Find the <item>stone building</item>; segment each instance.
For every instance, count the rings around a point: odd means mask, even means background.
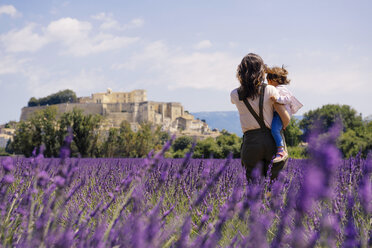
[[[143,102],[147,101],[147,92],[144,90],[134,90],[130,92],[113,92],[110,88],[104,93],[95,93],[90,97],[82,97],[78,99],[80,104],[81,103],[128,103]]]
[[[113,92],[110,88],[104,93],[95,93],[88,97],[84,97],[78,98],[78,103],[68,103],[56,104],[58,115],[59,116],[76,108],[82,109],[85,114],[98,114],[105,117],[105,124],[106,128],[115,127],[119,127],[122,121],[127,120],[135,132],[138,128],[139,124],[145,122],[150,122],[157,125],[161,125],[163,130],[172,133],[184,131],[194,133],[198,135],[210,132],[207,124],[199,120],[195,120],[193,116],[185,112],[181,103],[175,102],[156,102],[147,100],[147,92],[144,90],[134,90],[130,92]],[[28,120],[36,110],[44,109],[48,106],[38,106],[36,107],[23,107],[20,121]]]
[[[7,128],[3,125],[1,125],[0,128],[0,146],[1,148],[5,148],[9,140],[13,140],[14,132],[15,134],[15,129],[11,128]]]

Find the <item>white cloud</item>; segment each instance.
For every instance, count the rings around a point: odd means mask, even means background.
[[[206,88],[210,88],[222,90],[230,90],[236,86],[237,81],[235,75],[236,67],[240,60],[227,53],[221,52],[201,53],[203,52],[190,53],[180,50],[172,50],[167,47],[165,43],[161,41],[157,41],[149,44],[145,47],[141,53],[137,53],[127,62],[123,64],[117,64],[112,67],[114,69],[125,69],[142,71],[152,75],[152,82],[164,85],[170,89],[189,87],[199,89]]]
[[[114,85],[111,81],[104,76],[103,70],[99,69],[82,69],[76,72],[76,71],[69,69],[53,69],[47,66],[41,66],[31,59],[27,59],[23,58],[19,59],[12,55],[5,55],[0,52],[0,79],[8,74],[13,74],[17,76],[21,82],[25,84],[24,88],[34,96],[41,97],[56,92],[56,91],[69,88],[80,92],[89,94],[95,91],[99,88],[107,88],[109,84]]]
[[[62,54],[69,54],[75,56],[84,56],[96,53],[124,48],[139,40],[140,39],[137,37],[116,36],[109,33],[95,32],[91,23],[77,20],[72,18],[61,18],[61,19],[51,22],[47,27],[42,29],[44,33],[40,34],[34,32],[36,25],[34,24],[29,24],[21,30],[13,30],[5,34],[0,36],[0,40],[3,44],[7,52],[33,52],[37,51],[49,43],[54,42],[62,45],[63,47]]]
[[[198,89],[205,88],[210,88],[222,90],[231,90],[236,84],[235,72],[238,60],[238,59],[226,53],[220,52],[215,52],[213,53],[200,53],[186,54],[181,56],[177,56],[171,59],[169,67],[167,71],[171,81],[175,81],[169,88],[190,87]]]
[[[295,71],[291,74],[293,74],[291,83],[295,89],[300,90],[307,93],[317,95],[322,95],[345,94],[359,90],[365,88],[365,90],[369,90],[368,83],[371,77],[372,77],[372,73],[363,72],[352,68],[341,70],[340,69],[328,68],[327,70],[321,69],[308,69],[304,71]]]
[[[57,41],[60,41],[67,48],[66,53],[70,54],[74,56],[86,56],[86,55],[124,48],[139,40],[139,38],[137,37],[115,36],[111,34],[107,33],[99,33],[92,35],[93,26],[88,22],[83,22],[76,19],[68,18],[63,18],[49,24],[47,28],[47,33]]]
[[[108,14],[103,12],[96,15],[92,16],[93,19],[100,21],[102,21],[102,23],[100,26],[101,29],[106,30],[111,29],[115,29],[119,30],[122,29],[121,25],[116,20],[115,21],[112,14]]]
[[[201,41],[194,46],[195,49],[200,49],[198,50],[203,49],[210,48],[212,45],[211,41],[207,40],[203,40]]]
[[[365,114],[370,113],[370,108],[368,102],[368,97],[372,94],[372,90],[370,86],[370,78],[372,77],[372,73],[366,70],[361,70],[354,68],[343,68],[329,68],[325,69],[315,68],[317,69],[310,68],[288,71],[291,79],[290,89],[297,98],[303,103],[304,107],[300,110],[298,114],[302,114],[308,111],[319,107],[326,104],[346,104]]]
[[[64,72],[51,71],[48,69],[41,67],[32,65],[28,64],[30,65],[25,66],[22,73],[27,79],[27,89],[33,96],[40,97],[65,89],[72,89],[80,95],[81,93],[85,94],[89,94],[96,91],[98,89],[106,86],[110,81],[103,75],[102,71],[91,69],[81,69],[78,73]]]
[[[10,74],[14,74],[20,72],[24,63],[27,62],[27,59],[18,59],[18,60],[12,56],[8,56],[10,55],[4,56],[0,55],[0,75]]]
[[[15,17],[21,16],[21,14],[17,11],[15,7],[11,5],[2,5],[4,6],[0,6],[0,17],[2,14],[6,14],[9,15],[14,18]]]
[[[117,30],[123,30],[137,28],[142,27],[144,23],[144,21],[142,18],[138,18],[132,19],[129,23],[121,25],[117,20],[114,19],[113,14],[109,13],[102,12],[98,14],[91,17],[94,19],[102,22],[101,26],[100,24],[100,29],[104,30],[108,30],[112,29]]]
[[[60,2],[56,5],[53,6],[49,12],[50,14],[55,15],[59,13],[62,13],[63,9],[70,5],[71,4],[70,1],[66,1],[64,2]]]
[[[104,12],[102,12],[100,13],[92,16],[90,17],[96,20],[104,21],[107,20],[108,16],[112,16],[112,14],[108,14]]]
[[[130,70],[135,70],[142,66],[146,63],[146,70],[156,70],[156,67],[159,71],[164,65],[163,61],[168,63],[167,61],[171,56],[170,52],[169,52],[167,47],[163,41],[157,41],[150,43],[145,46],[142,51],[135,53],[129,60],[124,63],[118,64],[113,64],[110,69],[119,70],[123,69]]]
[[[313,50],[304,50],[296,53],[293,62],[288,66],[289,77],[293,79],[293,87],[308,94],[325,95],[346,95],[349,93],[356,93],[362,89],[364,92],[369,91],[372,93],[371,87],[368,87],[372,73],[369,69],[369,62],[363,59],[363,57],[355,58],[354,54],[350,55],[346,53],[342,56],[331,51]],[[356,62],[350,64],[351,59]]]
[[[101,33],[95,37],[90,40],[82,40],[80,43],[76,43],[69,47],[69,52],[75,56],[85,56],[90,54],[119,49],[124,48],[134,43],[140,39],[136,37],[124,37],[114,36],[109,34],[105,34]]]
[[[74,75],[62,75],[57,79],[55,83],[48,85],[48,89],[50,93],[54,92],[56,91],[55,86],[59,87],[59,89],[71,89],[78,93],[78,95],[82,93],[83,95],[89,94],[96,91],[101,88],[105,88],[110,82],[103,74],[101,70],[90,70],[82,69],[78,74]]]
[[[4,45],[6,51],[11,52],[34,52],[38,50],[48,43],[48,38],[43,35],[40,35],[32,31],[37,26],[34,24],[27,24],[23,29],[19,30],[13,30],[5,34],[0,36],[0,40]]]
[[[46,30],[48,35],[57,40],[59,40],[65,43],[70,44],[87,38],[89,33],[92,29],[92,25],[88,22],[83,22],[76,19],[70,18],[63,18],[56,21],[51,22],[48,26]]]
[[[144,24],[144,20],[141,18],[134,18],[136,19],[132,19],[129,24],[124,25],[124,28],[127,29],[138,28],[143,26]]]

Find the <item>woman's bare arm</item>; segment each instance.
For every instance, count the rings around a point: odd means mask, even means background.
[[[283,124],[283,125],[284,130],[288,125],[290,122],[290,118],[289,114],[285,108],[286,107],[282,104],[274,103],[274,107],[276,111],[279,115],[281,119]]]

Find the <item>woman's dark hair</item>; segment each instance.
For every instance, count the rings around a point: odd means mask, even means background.
[[[266,75],[267,80],[270,80],[275,82],[279,84],[280,85],[286,85],[290,83],[290,80],[287,78],[288,72],[284,67],[284,65],[281,67],[273,67],[271,68],[267,67],[266,69],[267,77]]]
[[[243,100],[245,98],[249,98],[253,99],[259,95],[259,86],[263,83],[265,76],[265,67],[264,63],[262,59],[258,54],[250,53],[244,57],[239,65],[237,69],[237,77],[241,85],[238,89],[239,100]]]

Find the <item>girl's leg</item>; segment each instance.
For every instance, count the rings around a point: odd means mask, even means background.
[[[274,112],[273,120],[272,121],[271,132],[274,139],[277,147],[284,147],[284,143],[282,138],[281,133],[280,133],[283,127],[282,122],[277,112]]]
[[[282,126],[283,128],[282,122],[277,112],[274,112],[274,114],[272,124],[272,129],[271,129],[273,137],[278,148],[277,153],[273,161],[275,163],[277,163],[287,158],[289,156],[288,155],[284,148],[284,142],[282,137],[281,134]]]

